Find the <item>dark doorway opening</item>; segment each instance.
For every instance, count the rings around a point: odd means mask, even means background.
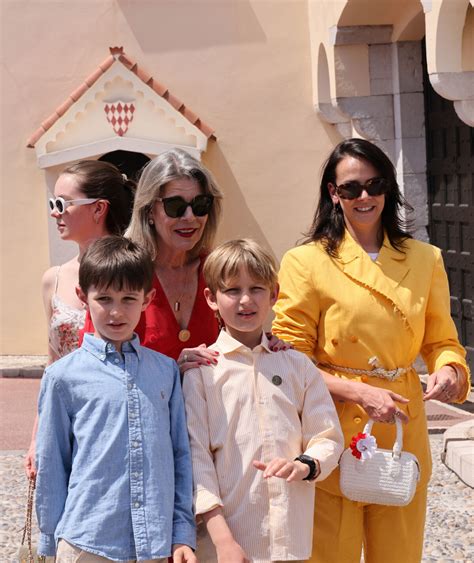
[[[113,164],[124,174],[130,179],[138,182],[143,169],[150,160],[147,156],[141,153],[120,150],[116,150],[105,154],[98,159]]]
[[[439,96],[432,87],[428,75],[426,61],[426,52],[424,47],[423,52],[423,60],[427,153],[427,171],[429,214],[429,234],[431,243],[441,248],[450,285],[451,313],[456,325],[460,340],[467,351],[467,359],[474,377],[474,129],[462,122],[457,115],[452,102]]]

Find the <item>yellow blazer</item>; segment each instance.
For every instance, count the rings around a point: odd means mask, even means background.
[[[430,373],[447,364],[457,364],[465,369],[469,379],[469,370],[465,361],[465,351],[458,341],[456,328],[450,314],[450,303],[448,282],[439,248],[417,240],[407,240],[404,253],[394,250],[386,236],[377,259],[373,261],[347,231],[336,259],[331,258],[319,243],[310,243],[290,250],[283,258],[279,275],[280,293],[275,308],[274,333],[320,363],[367,370],[371,369],[370,359],[376,357],[380,366],[386,369],[411,366],[420,352],[427,365]],[[431,472],[431,460],[421,384],[415,370],[411,370],[393,382],[375,377],[359,376],[329,369],[335,376],[361,380],[374,386],[389,389],[408,398],[410,403],[400,406],[411,420],[404,427],[404,449],[417,455],[421,468],[421,485],[428,483]],[[353,435],[362,430],[367,420],[367,414],[358,404],[335,401],[347,447]],[[374,431],[379,447],[392,448],[395,437],[395,425],[375,424]],[[335,470],[331,476],[320,484],[321,488],[339,495],[339,471]],[[466,393],[459,401],[464,401],[470,387],[466,384]]]

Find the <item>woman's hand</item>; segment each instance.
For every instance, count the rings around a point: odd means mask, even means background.
[[[202,344],[194,348],[184,348],[180,354],[177,361],[181,374],[184,375],[184,372],[190,369],[198,367],[202,365],[216,365],[218,360],[219,352],[208,349],[205,344]]]
[[[460,396],[464,382],[459,380],[456,369],[450,365],[446,365],[429,375],[426,390],[423,398],[425,401],[435,399],[442,402],[447,403],[454,401]]]
[[[362,383],[358,383],[359,389],[359,400],[357,401],[364,409],[370,418],[377,422],[394,423],[397,416],[404,424],[409,421],[408,417],[403,411],[399,409],[396,403],[406,404],[410,400],[392,391],[376,387]]]
[[[269,343],[269,348],[274,352],[284,351],[289,349],[293,349],[293,346],[289,343],[285,341],[280,339],[276,336],[269,332],[266,335],[268,339]]]

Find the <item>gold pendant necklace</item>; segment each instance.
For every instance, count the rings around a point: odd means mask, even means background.
[[[191,335],[190,331],[187,329],[181,329],[178,334],[178,339],[182,342],[186,342],[190,339]]]
[[[184,288],[178,297],[175,299],[173,307],[174,312],[179,312],[181,308],[181,301],[185,292],[187,288],[187,284],[189,271],[189,266],[185,271],[184,281],[183,288]],[[189,336],[184,340],[183,341],[189,340]]]

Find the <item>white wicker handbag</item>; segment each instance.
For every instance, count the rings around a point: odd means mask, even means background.
[[[402,424],[396,417],[396,440],[392,450],[375,448],[372,457],[365,459],[358,459],[351,448],[347,448],[343,453],[340,460],[340,487],[342,494],[351,500],[367,503],[396,506],[404,506],[410,503],[414,495],[420,474],[419,464],[415,455],[402,451],[403,437]],[[374,421],[369,419],[363,432],[369,438]]]

